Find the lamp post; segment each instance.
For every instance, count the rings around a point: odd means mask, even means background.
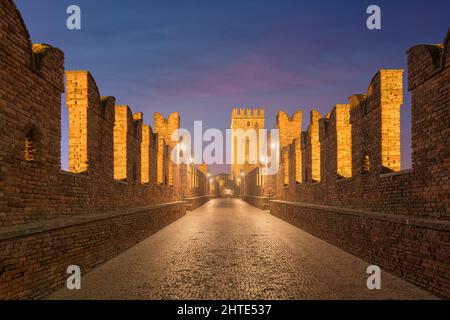
[[[195,185],[194,186],[193,176],[193,172],[192,168],[193,158],[191,157],[189,157],[186,162],[186,175],[189,181],[189,185],[190,191],[192,194],[192,189],[194,189]]]
[[[267,172],[268,158],[264,156],[262,156],[261,159],[261,163],[265,169],[264,171],[263,169],[262,181],[262,185],[259,187],[261,187],[260,192],[261,194],[259,195],[264,195],[262,194],[267,181],[266,180]]]
[[[242,192],[243,190],[243,195],[247,194],[246,193],[245,186],[245,173],[243,172],[241,172],[242,190],[243,188]]]
[[[237,181],[239,188],[239,194],[242,190],[241,178],[238,178]]]

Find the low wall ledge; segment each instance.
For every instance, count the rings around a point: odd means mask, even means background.
[[[242,195],[241,197],[249,197],[263,199],[270,199],[270,197],[264,196],[247,195]]]
[[[120,185],[124,186],[128,185],[128,181],[124,180],[119,180],[115,179],[112,181],[118,185]]]
[[[410,174],[414,172],[413,169],[405,169],[407,170],[403,170],[394,172],[385,173],[381,174],[380,175],[381,178],[385,178],[397,176],[403,175]]]
[[[377,220],[386,221],[418,227],[423,227],[429,229],[445,231],[450,231],[450,220],[440,220],[425,218],[412,217],[404,215],[388,214],[357,209],[347,209],[330,206],[296,202],[292,202],[280,200],[271,200],[268,202],[306,208],[332,212],[344,215],[349,215],[362,217]]]
[[[25,237],[31,235],[78,225],[124,216],[157,209],[182,205],[186,205],[186,201],[175,201],[165,203],[145,206],[136,208],[126,209],[119,209],[111,211],[102,212],[91,214],[59,217],[59,218],[42,221],[38,221],[21,225],[9,227],[4,227],[0,228],[0,241],[15,238]]]
[[[75,173],[64,170],[60,170],[60,174],[71,177],[75,177],[75,178],[79,177],[87,179],[89,179],[89,176],[87,172],[85,172]]]
[[[210,197],[210,195],[202,195],[204,196],[191,197],[187,198],[183,198],[183,200],[194,200],[207,197]]]

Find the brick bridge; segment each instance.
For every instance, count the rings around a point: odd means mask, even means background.
[[[172,113],[167,119],[159,113],[154,113],[154,129],[143,123],[143,113],[133,113],[128,105],[116,105],[114,97],[101,96],[94,79],[88,71],[64,71],[64,52],[45,44],[32,44],[22,17],[11,0],[0,1],[0,299],[29,298],[302,298],[450,298],[450,156],[449,152],[450,122],[450,32],[442,45],[418,45],[408,50],[408,89],[411,93],[413,165],[411,170],[400,171],[400,108],[403,102],[403,71],[382,69],[373,77],[365,94],[351,95],[347,104],[336,105],[325,117],[312,110],[308,130],[302,133],[302,112],[298,111],[291,118],[282,111],[277,115],[280,167],[276,175],[264,176],[262,169],[266,164],[231,166],[232,177],[240,190],[240,199],[220,199],[218,181],[209,181],[207,165],[175,165],[170,158],[174,145],[169,136],[180,124],[180,114]],[[69,116],[69,170],[61,171],[61,95],[65,91]],[[264,111],[232,110],[232,128],[251,128],[264,122]],[[69,265],[81,266],[82,291],[64,290]],[[368,265],[378,265],[382,270],[382,290],[367,290]]]

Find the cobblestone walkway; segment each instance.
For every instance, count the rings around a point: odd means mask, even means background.
[[[236,199],[219,199],[213,200],[118,256],[82,277],[82,289],[78,291],[58,290],[49,299],[429,299],[433,296],[386,272],[382,272],[382,289],[370,291],[366,286],[366,269],[369,264],[265,212]]]

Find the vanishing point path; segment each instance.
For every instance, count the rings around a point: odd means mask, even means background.
[[[368,290],[366,286],[368,263],[325,242],[263,211],[236,199],[217,199],[211,201],[90,272],[82,275],[81,290],[70,291],[64,288],[51,295],[49,299],[430,299],[434,296],[386,272],[382,272],[381,290]]]

